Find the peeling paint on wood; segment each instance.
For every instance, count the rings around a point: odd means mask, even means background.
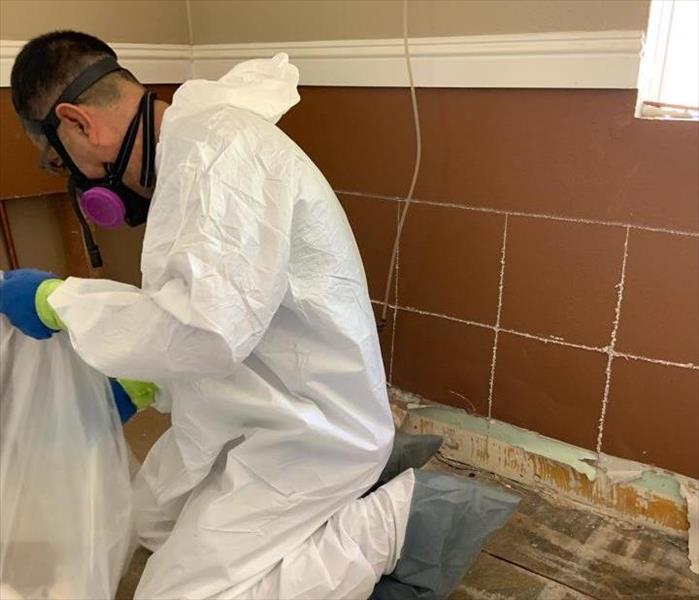
[[[581,448],[577,456],[568,449],[570,455],[557,460],[553,451],[547,450],[550,456],[544,456],[489,435],[488,425],[476,431],[456,426],[439,417],[438,412],[414,405],[407,409],[407,415],[403,423],[403,430],[418,433],[436,433],[446,438],[442,453],[446,458],[483,469],[522,483],[591,507],[598,511],[678,535],[686,537],[689,526],[686,503],[679,492],[679,484],[675,480],[673,489],[656,484],[659,489],[650,489],[632,482],[615,482],[594,464],[597,455]],[[575,448],[561,443],[562,447]]]

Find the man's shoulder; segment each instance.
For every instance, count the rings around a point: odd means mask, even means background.
[[[173,106],[166,111],[166,134],[191,139],[219,139],[232,141],[245,136],[251,142],[282,140],[286,138],[285,134],[273,124],[252,112],[247,110],[228,105],[206,107],[199,110],[179,110]]]
[[[159,153],[163,170],[179,170],[183,168],[196,170],[201,176],[215,179],[237,177],[236,173],[253,168],[256,173],[269,179],[292,179],[292,173],[299,161],[303,162],[305,155],[282,131],[273,124],[246,110],[228,106],[207,108],[201,111],[173,112],[164,119],[161,134]],[[236,179],[238,186],[243,185]]]

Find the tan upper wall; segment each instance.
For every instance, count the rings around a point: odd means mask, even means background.
[[[170,43],[189,44],[186,8],[185,0],[0,0],[0,40],[26,40],[48,31],[65,28],[80,30],[93,34],[110,42]]]
[[[217,43],[304,41],[342,39],[367,39],[400,37],[402,28],[402,2],[398,0],[191,0],[193,41],[198,44]],[[636,30],[645,28],[649,0],[409,0],[410,35],[416,37],[541,32],[556,31]],[[0,0],[0,40],[24,40],[53,29],[70,28],[90,32],[110,42],[189,43],[187,0]]]
[[[191,5],[194,43],[201,44],[250,42],[268,42],[389,38],[400,37],[402,30],[402,2],[398,0],[192,0]],[[412,0],[409,6],[410,35],[414,37],[430,37],[452,35],[500,34],[557,31],[636,30],[645,28],[649,2],[644,0]]]

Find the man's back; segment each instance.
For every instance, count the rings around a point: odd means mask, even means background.
[[[172,426],[150,453],[139,476],[161,503],[176,502],[193,489],[201,499],[213,488],[235,494],[238,510],[219,513],[216,502],[204,503],[196,517],[246,536],[247,553],[259,543],[263,557],[252,566],[272,565],[344,505],[364,492],[377,480],[392,446],[393,430],[378,339],[359,254],[344,213],[327,182],[303,152],[277,128],[253,113],[231,107],[218,107],[200,111],[178,111],[177,99],[164,116],[158,153],[158,169],[179,175],[159,182],[151,206],[142,262],[144,291],[182,321],[205,328],[230,346],[230,370],[220,365],[216,376],[179,379],[161,384],[172,413]],[[269,544],[267,524],[293,506],[295,518],[286,528],[274,527],[280,543]],[[186,347],[187,339],[177,339],[176,347]]]

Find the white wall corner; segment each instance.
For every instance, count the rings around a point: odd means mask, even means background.
[[[609,88],[632,89],[636,88],[642,35],[641,31],[605,31],[601,32],[570,32],[410,39],[410,47],[416,84],[420,87],[499,88]],[[121,62],[145,83],[179,83],[194,76],[200,78],[218,78],[237,63],[248,59],[270,57],[279,52],[286,52],[301,72],[301,85],[402,87],[408,85],[402,39],[303,42],[298,43],[188,45],[112,44]],[[23,42],[0,40],[0,86],[8,86],[12,63]]]

